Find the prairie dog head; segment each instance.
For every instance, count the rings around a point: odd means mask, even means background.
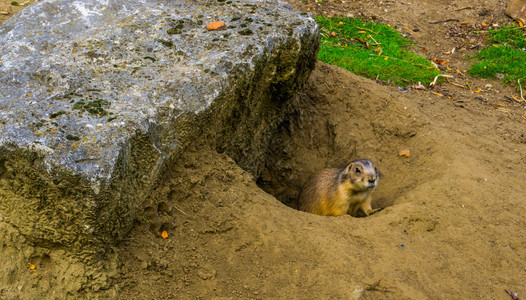
[[[380,174],[378,170],[370,160],[364,159],[359,159],[351,162],[345,168],[345,179],[348,179],[353,186],[353,190],[357,191],[370,189],[374,189],[377,185],[379,180]]]

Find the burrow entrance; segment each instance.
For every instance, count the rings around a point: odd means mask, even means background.
[[[309,176],[320,169],[328,167],[340,167],[357,158],[368,158],[376,164],[382,175],[373,199],[373,208],[384,208],[393,204],[394,199],[426,179],[430,175],[417,170],[417,165],[421,165],[425,157],[405,159],[397,155],[401,149],[416,147],[425,149],[428,142],[421,140],[419,133],[426,124],[414,117],[418,112],[412,111],[404,103],[407,99],[370,80],[359,77],[334,66],[318,63],[303,91],[294,102],[294,109],[280,126],[269,148],[265,167],[257,180],[257,185],[290,207],[297,208],[297,198],[304,183]]]

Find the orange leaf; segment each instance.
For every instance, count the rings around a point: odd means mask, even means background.
[[[359,31],[359,33],[363,33],[362,34],[367,32],[363,31]]]
[[[164,239],[168,238],[168,234],[167,231],[163,231],[161,235],[163,239]]]
[[[332,37],[336,37],[337,34],[335,33],[337,32],[331,31],[330,34]]]
[[[227,29],[227,25],[225,23],[221,21],[216,21],[218,22],[214,22],[207,24],[206,28],[209,30],[223,30]]]
[[[422,52],[425,53],[427,52],[427,49],[424,47],[422,47]]]
[[[474,91],[474,93],[480,93],[481,91],[480,87],[478,90]]]
[[[435,56],[433,59],[433,62],[437,63],[435,64],[439,64],[441,65],[446,63],[448,61],[446,60],[437,59]]]
[[[432,93],[438,96],[442,96],[442,94],[435,92]]]
[[[310,12],[311,11],[310,8],[306,8],[308,9],[306,10]]]
[[[32,264],[29,264],[29,268],[32,270],[35,270],[36,266]]]
[[[451,71],[451,68],[447,66],[446,65],[446,69],[449,71]]]
[[[523,27],[524,26],[522,22],[519,20],[518,19],[519,27]]]
[[[385,60],[389,59],[388,58],[387,55],[384,59]]]
[[[402,150],[399,152],[399,156],[411,157],[410,156],[410,150],[408,149],[404,149],[406,150]]]

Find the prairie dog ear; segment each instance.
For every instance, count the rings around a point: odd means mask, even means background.
[[[379,178],[383,177],[383,176],[377,168],[375,166],[375,171],[377,178]]]

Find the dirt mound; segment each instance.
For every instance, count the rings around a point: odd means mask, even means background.
[[[116,283],[122,299],[164,299],[189,297],[218,298],[354,298],[370,299],[423,298],[431,296],[442,298],[506,298],[505,288],[525,295],[526,269],[526,210],[524,174],[526,145],[523,120],[468,98],[462,103],[422,92],[401,93],[333,66],[318,63],[303,94],[298,97],[295,110],[281,127],[269,152],[266,171],[257,180],[241,169],[227,155],[218,153],[204,140],[197,142],[166,176],[165,183],[150,200],[135,228],[117,250],[121,259],[121,271]],[[385,207],[383,211],[367,218],[324,217],[303,213],[283,204],[269,193],[292,206],[301,185],[312,172],[326,166],[338,166],[358,156],[374,160],[383,175],[373,201],[373,207]],[[411,157],[399,157],[398,152],[403,149],[411,149]],[[165,229],[170,234],[166,240],[160,236]]]

